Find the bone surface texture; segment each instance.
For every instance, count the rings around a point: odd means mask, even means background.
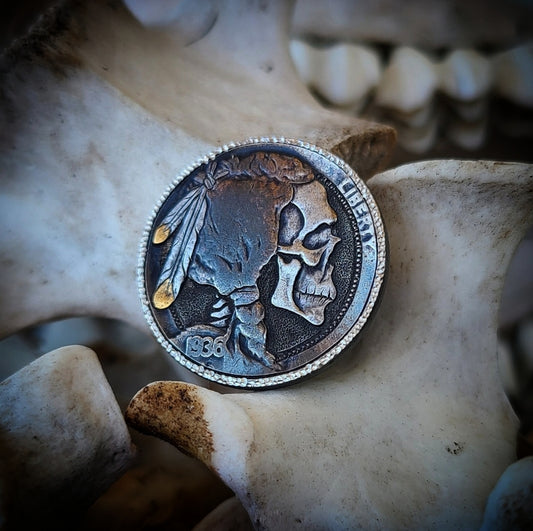
[[[506,266],[520,238],[533,219],[530,207],[533,191],[530,165],[481,162],[439,161],[407,165],[375,176],[368,183],[381,207],[389,231],[391,254],[390,277],[381,307],[369,332],[352,351],[321,376],[284,390],[224,396],[186,384],[160,382],[141,391],[129,406],[128,417],[135,427],[160,436],[204,460],[237,494],[258,529],[288,528],[296,522],[310,528],[455,527],[478,528],[481,523],[486,499],[499,476],[513,460],[517,421],[504,394],[498,374],[496,335],[497,309]],[[155,396],[174,397],[179,414],[175,418]]]
[[[502,472],[513,460],[517,422],[500,386],[496,363],[496,312],[505,268],[531,217],[531,166],[518,164],[446,161],[410,165],[376,175],[384,168],[395,138],[393,129],[321,108],[298,77],[288,54],[290,2],[215,1],[190,20],[176,16],[169,27],[161,27],[157,12],[139,14],[147,28],[120,4],[102,1],[68,3],[59,17],[11,50],[3,66],[1,110],[5,126],[0,141],[3,178],[0,185],[0,293],[0,332],[3,337],[27,326],[64,316],[89,315],[117,318],[148,332],[139,304],[136,281],[137,249],[149,214],[176,174],[216,147],[251,137],[280,136],[298,138],[335,152],[369,181],[389,230],[391,254],[390,280],[373,326],[355,349],[322,375],[286,389],[249,394],[226,394],[179,382],[154,383],[140,392],[127,410],[129,420],[137,429],[160,436],[205,462],[232,488],[258,528],[411,528],[446,527],[479,528],[487,497]],[[95,457],[91,444],[114,433],[98,423],[96,436],[80,437],[86,422],[95,423],[102,406],[115,430],[121,425],[111,392],[102,384],[92,394],[90,384],[100,373],[92,354],[74,349],[53,356],[71,359],[50,386],[38,385],[33,365],[14,376],[5,389],[16,389],[17,402],[6,396],[4,422],[19,408],[20,442],[9,453],[16,464],[18,448],[33,448],[48,436],[50,427],[32,402],[38,391],[54,391],[43,410],[70,434],[66,442],[87,445],[75,465],[84,469],[80,474],[60,473],[98,491],[122,464]],[[56,478],[55,446],[48,442],[28,468],[27,477]],[[18,509],[28,511],[30,503],[51,502],[41,510],[58,511],[53,489],[37,498],[23,487],[27,502]],[[375,87],[378,64],[366,54],[367,87]],[[360,92],[351,94],[341,82],[337,97],[354,106]],[[521,59],[502,59],[502,69],[520,73]],[[418,93],[416,101],[406,101],[405,112],[427,110]],[[85,364],[82,378],[73,376],[74,388],[64,376]],[[438,82],[429,66],[425,94]],[[79,491],[75,486],[64,494],[77,498]],[[221,507],[217,517],[226,519],[227,507]],[[8,472],[8,481],[24,477]],[[77,453],[61,452],[67,461]],[[425,59],[413,67],[426,69]],[[122,449],[128,439],[118,437]]]
[[[115,480],[123,473],[132,460],[133,450],[124,419],[94,352],[82,346],[71,346],[50,352],[0,383],[0,429],[2,500],[6,526],[13,529],[21,529],[28,525],[62,525],[77,517]]]

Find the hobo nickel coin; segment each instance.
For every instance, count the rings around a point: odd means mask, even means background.
[[[210,380],[235,387],[262,388],[283,385],[313,373],[334,359],[358,334],[368,319],[378,299],[386,270],[386,245],[384,228],[377,206],[368,189],[347,164],[332,154],[303,142],[280,139],[257,139],[227,146],[206,158],[180,176],[167,191],[151,218],[143,240],[139,270],[139,285],[145,314],[158,340],[175,359],[189,369]]]

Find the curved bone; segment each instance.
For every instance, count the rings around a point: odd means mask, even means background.
[[[52,25],[41,42],[38,32],[10,52],[3,81],[1,109],[6,125],[0,144],[4,178],[0,190],[0,242],[5,258],[0,261],[0,290],[6,303],[0,307],[1,335],[56,316],[86,314],[114,317],[146,329],[139,307],[135,276],[138,243],[151,210],[174,176],[188,164],[223,143],[267,134],[305,139],[340,153],[366,177],[375,172],[383,163],[395,139],[391,128],[339,115],[321,108],[300,82],[288,55],[288,22],[291,4],[280,0],[264,6],[240,0],[219,2],[216,22],[205,36],[186,46],[171,31],[143,28],[124,8],[104,2],[70,3],[61,17],[62,26]]]
[[[531,165],[507,163],[441,161],[411,164],[376,176],[368,182],[381,208],[390,235],[390,280],[373,324],[361,342],[322,375],[291,388],[252,394],[221,395],[186,384],[160,383],[141,392],[129,405],[128,415],[140,429],[164,436],[178,446],[197,453],[237,494],[257,528],[289,528],[296,522],[311,528],[455,527],[476,528],[480,525],[486,498],[501,472],[513,461],[517,422],[500,384],[497,366],[496,326],[499,298],[506,267],[521,235],[533,220]],[[142,397],[170,393],[181,418],[176,420],[171,412],[160,411]],[[180,406],[180,394],[195,398],[195,408],[188,408],[186,398]],[[207,437],[211,444],[208,454],[197,451]],[[170,427],[179,424],[179,433]]]
[[[82,346],[70,346],[53,351],[39,358],[0,384],[0,479],[5,523],[10,528],[22,529],[29,525],[47,526],[67,523],[85,509],[120,476],[132,460],[133,452],[129,434],[121,412],[94,352]]]
[[[233,497],[223,502],[194,527],[192,531],[209,531],[218,530],[222,531],[228,529],[235,531],[249,531],[253,529],[250,522],[247,514],[240,503],[237,498]]]
[[[533,525],[533,455],[515,462],[505,470],[489,497],[481,530],[488,531],[502,529],[530,529]]]

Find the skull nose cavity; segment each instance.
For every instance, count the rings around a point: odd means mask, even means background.
[[[316,267],[320,262],[328,244],[325,245],[317,249],[308,249],[301,240],[297,238],[291,246],[279,246],[278,250],[281,254],[281,256],[286,255],[299,257],[303,263],[311,267]]]

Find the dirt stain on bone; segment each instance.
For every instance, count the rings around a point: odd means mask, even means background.
[[[81,59],[77,51],[78,46],[86,37],[85,29],[81,21],[81,15],[83,8],[83,3],[78,0],[65,0],[53,5],[43,12],[25,34],[15,39],[6,49],[4,57],[5,62],[4,68],[23,60],[47,66],[57,75],[65,75],[68,68],[81,65]]]
[[[137,393],[130,403],[125,414],[127,423],[135,429],[145,434],[152,435],[168,442],[189,456],[194,457],[209,465],[214,448],[212,434],[204,417],[204,407],[194,388],[186,384],[178,382],[156,382],[145,387]]]
[[[465,447],[465,443],[453,441],[453,443],[447,446],[446,447],[446,451],[451,454],[454,455],[459,455],[464,451]]]

